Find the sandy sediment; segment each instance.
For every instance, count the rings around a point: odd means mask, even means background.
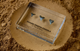
[[[15,50],[14,51],[18,50],[17,51],[23,50],[21,51],[29,50],[33,50],[31,49],[27,49],[23,47],[14,40],[14,37],[13,39],[10,32],[11,18],[10,17],[12,16],[13,12],[19,8],[23,5],[27,3],[29,1],[27,0],[25,3],[25,0],[0,0],[0,50],[2,51],[6,50],[7,51]],[[48,50],[51,51],[49,50],[56,51],[80,51],[80,6],[79,8],[80,4],[80,0],[48,0],[46,1],[51,1],[52,3],[55,2],[60,5],[61,5],[65,8],[66,8],[69,13],[70,15],[71,13],[71,15],[73,19],[72,18],[73,22],[73,29],[71,37],[70,37],[64,46],[56,50],[52,49]],[[35,1],[40,1],[38,0],[37,0]]]

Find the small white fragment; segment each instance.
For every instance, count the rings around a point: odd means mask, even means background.
[[[2,23],[1,25],[2,27],[6,25],[6,23]]]

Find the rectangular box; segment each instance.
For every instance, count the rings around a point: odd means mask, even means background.
[[[16,24],[18,29],[19,29],[30,34],[35,36],[50,43],[53,44],[55,41],[64,23],[66,18],[67,17],[63,15],[48,9],[44,7],[38,5],[30,2],[27,7],[26,9],[19,19]],[[49,20],[50,20],[50,19],[55,21],[51,24],[50,24]],[[44,19],[42,21],[40,20],[40,16],[44,17]],[[31,13],[35,14],[35,16],[34,14],[31,18]]]

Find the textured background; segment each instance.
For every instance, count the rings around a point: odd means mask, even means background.
[[[33,50],[31,49],[26,49],[17,43],[12,37],[10,33],[10,28],[9,30],[11,23],[11,19],[10,18],[14,12],[15,11],[23,5],[24,5],[28,2],[32,1],[34,0],[0,0],[0,51],[22,51]],[[67,10],[71,15],[73,19],[73,31],[71,36],[64,46],[59,49],[56,50],[52,49],[50,50],[55,51],[80,51],[80,0],[46,0],[48,1],[55,2],[60,5],[61,5],[67,9]],[[40,0],[35,0],[35,1],[39,1]],[[42,1],[44,0],[41,0]]]

